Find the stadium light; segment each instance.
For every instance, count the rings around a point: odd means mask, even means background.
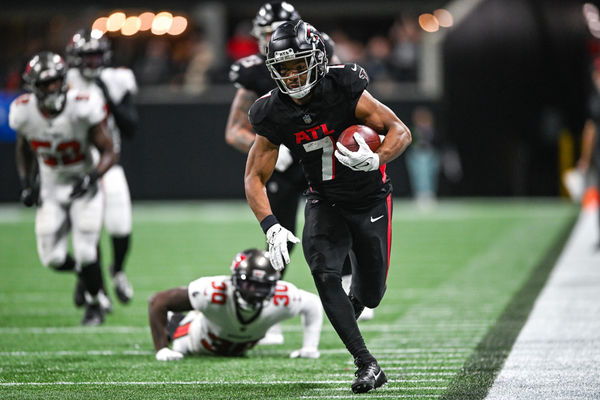
[[[418,19],[420,27],[427,32],[435,32],[439,30],[440,25],[436,17],[432,14],[428,13],[425,13],[420,15]]]
[[[151,29],[153,21],[156,15],[152,12],[145,12],[141,14],[140,13],[139,17],[141,24],[139,31],[146,31]]]
[[[174,36],[182,33],[186,30],[188,23],[187,19],[185,17],[179,16],[175,16],[172,21],[171,27],[170,28],[167,33]]]
[[[107,22],[108,18],[104,17],[101,17],[96,19],[92,25],[92,31],[100,31],[103,35],[107,30]]]
[[[159,12],[154,18],[152,24],[151,32],[156,35],[162,35],[167,33],[171,27],[173,19],[172,13],[167,12]]]
[[[109,16],[107,22],[107,30],[111,32],[115,32],[120,30],[124,24],[126,19],[126,17],[125,13],[121,12],[115,12]]]
[[[121,29],[121,34],[125,36],[130,36],[136,34],[141,26],[141,22],[138,16],[129,16],[125,21]]]
[[[437,19],[440,27],[448,28],[452,26],[453,24],[453,18],[451,14],[448,10],[444,9],[438,9],[434,11],[434,15]]]

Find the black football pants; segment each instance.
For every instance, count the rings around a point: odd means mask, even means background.
[[[370,308],[376,308],[385,293],[390,253],[392,204],[390,195],[386,198],[365,209],[357,210],[346,209],[320,200],[308,200],[305,209],[305,223],[302,241],[305,258],[310,268],[325,311],[334,328],[350,352],[356,357],[367,351],[355,319],[352,305],[341,285],[341,270],[351,249],[355,253],[356,261],[352,266],[352,293],[362,304]]]

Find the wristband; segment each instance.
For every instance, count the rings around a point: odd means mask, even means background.
[[[260,225],[264,233],[266,234],[269,229],[270,228],[274,225],[279,223],[276,217],[272,214],[270,214],[261,221],[260,220]]]

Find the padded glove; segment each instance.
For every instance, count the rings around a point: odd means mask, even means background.
[[[355,171],[360,171],[367,172],[379,169],[379,155],[371,150],[359,133],[354,133],[353,136],[360,148],[355,152],[353,152],[348,149],[339,142],[337,142],[337,149],[334,153],[339,162]]]
[[[277,223],[272,226],[267,230],[266,235],[269,246],[269,252],[271,264],[275,270],[280,271],[284,268],[284,266],[290,262],[287,244],[288,241],[294,243],[298,243],[301,241],[291,232]]]

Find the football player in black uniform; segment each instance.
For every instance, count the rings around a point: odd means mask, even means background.
[[[303,21],[284,23],[275,30],[269,41],[266,64],[278,87],[257,100],[250,109],[249,119],[257,135],[248,157],[245,175],[245,188],[248,201],[267,237],[271,262],[277,270],[289,262],[287,243],[300,241],[291,232],[281,225],[273,214],[264,188],[275,167],[280,146],[284,143],[301,162],[308,184],[302,247],[326,313],[334,328],[353,357],[358,370],[351,389],[356,393],[366,392],[388,382],[376,360],[366,347],[356,321],[365,306],[376,308],[384,295],[389,264],[391,237],[391,183],[385,172],[385,165],[400,155],[412,141],[410,131],[392,111],[367,92],[368,78],[365,70],[356,64],[335,65],[328,67],[324,44],[318,31]],[[356,124],[367,125],[386,138],[374,153],[359,135],[354,136],[360,146],[355,153],[336,142],[343,129]],[[352,250],[358,262],[353,267],[352,287],[348,296],[342,289],[340,274],[344,261]]]

